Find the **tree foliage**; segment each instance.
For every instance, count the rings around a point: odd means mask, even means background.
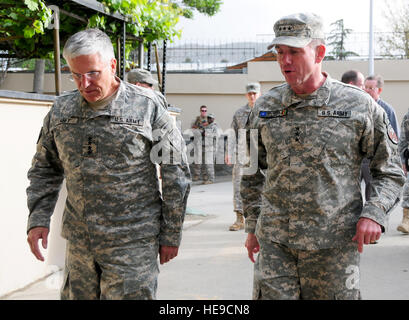
[[[328,46],[332,47],[332,50],[326,58],[328,60],[346,60],[347,57],[354,56],[360,56],[356,53],[351,51],[346,51],[345,46],[346,39],[353,30],[345,28],[343,19],[339,19],[330,25],[334,27],[333,28],[330,33],[330,36],[327,37],[328,42]]]
[[[181,31],[176,28],[180,15],[192,19],[194,11],[212,16],[218,12],[223,0],[162,0],[158,1],[146,0],[97,0],[104,5],[108,13],[118,13],[127,17],[127,33],[135,37],[143,38],[147,42],[166,39],[171,40],[181,35]],[[47,28],[52,19],[52,13],[46,6],[54,3],[52,1],[42,0],[0,0],[0,15],[1,19],[0,30],[0,50],[6,50],[19,58],[52,58],[53,52],[53,31]],[[122,27],[121,22],[103,14],[94,12],[90,15],[88,9],[86,17],[86,23],[77,20],[71,16],[64,14],[60,14],[60,32],[61,46],[68,37],[74,33],[87,27],[96,27],[103,30],[112,37],[114,43]],[[70,1],[58,1],[58,6],[66,12],[72,13],[84,17],[84,10],[79,10],[77,5]],[[127,53],[137,46],[137,41],[129,41],[127,45]]]
[[[399,55],[407,59],[409,58],[409,3],[407,0],[401,1],[396,0],[392,1],[384,1],[385,9],[383,12],[385,18],[391,29],[392,33],[383,33],[377,40],[380,44],[386,55],[393,56]]]

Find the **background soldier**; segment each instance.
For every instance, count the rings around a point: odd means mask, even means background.
[[[240,230],[244,228],[244,220],[242,202],[240,194],[240,186],[242,171],[243,164],[238,161],[239,160],[237,152],[237,145],[239,134],[239,129],[244,129],[248,119],[249,114],[254,106],[255,102],[260,95],[260,83],[250,83],[246,85],[246,98],[248,102],[245,106],[243,106],[236,111],[233,117],[233,120],[231,124],[231,129],[233,129],[235,136],[234,140],[236,143],[236,151],[235,162],[233,168],[232,174],[233,186],[233,205],[234,211],[236,215],[236,220],[229,228],[230,231],[236,231]],[[231,163],[231,159],[227,158],[227,163],[230,164]]]
[[[205,135],[205,130],[208,125],[207,108],[204,104],[200,108],[200,115],[196,117],[191,127],[193,129],[193,135],[194,139],[193,142],[195,145],[195,153],[194,162],[191,167],[193,176],[192,181],[199,181],[203,176],[203,183],[207,183],[211,181],[206,173],[206,168],[204,160],[205,148],[205,143],[204,139]]]
[[[379,238],[384,229],[387,215],[399,201],[399,197],[404,178],[397,152],[397,141],[385,112],[367,94],[356,88],[332,79],[327,73],[321,71],[326,49],[321,18],[316,15],[300,13],[282,18],[274,24],[275,38],[270,48],[275,47],[280,68],[286,83],[272,89],[258,99],[250,115],[248,129],[258,129],[258,159],[259,169],[256,174],[242,176],[241,193],[246,220],[244,229],[248,234],[246,242],[249,257],[254,263],[254,254],[259,252],[254,272],[253,299],[356,299],[360,298],[359,283],[359,263],[363,245]],[[373,174],[372,188],[376,190],[369,201],[363,204],[359,176],[363,157],[372,158],[370,169]],[[265,176],[259,171],[265,169]]]
[[[38,246],[39,238],[46,249],[50,221],[62,182],[65,177],[68,193],[63,217],[62,236],[67,239],[65,278],[61,292],[61,299],[155,299],[159,269],[157,259],[159,252],[161,265],[177,256],[180,243],[187,198],[190,188],[190,176],[185,149],[181,134],[170,117],[163,102],[154,92],[123,82],[115,76],[116,62],[112,45],[108,35],[97,29],[87,29],[71,36],[65,45],[63,55],[67,61],[78,90],[59,97],[44,120],[31,168],[28,173],[30,184],[27,190],[29,211],[28,228],[28,240],[31,250],[38,260],[44,260]],[[161,198],[155,164],[151,160],[151,149],[160,143],[166,148],[176,148],[180,151],[182,160],[178,162],[160,163],[163,185]]]
[[[406,176],[409,169],[409,110],[405,115],[402,121],[401,126],[401,135],[399,139],[398,147],[403,169]],[[404,233],[409,233],[409,185],[407,181],[406,182],[403,189],[402,200],[401,206],[403,207],[403,213],[402,222],[398,225],[397,230]]]
[[[213,113],[209,113],[207,117],[208,124],[204,130],[205,131],[204,142],[203,164],[202,167],[204,171],[203,173],[204,179],[203,184],[210,184],[215,182],[215,170],[214,165],[216,157],[217,151],[218,140],[221,135],[221,129],[215,121],[215,116]]]
[[[153,78],[150,72],[150,71],[144,69],[138,68],[129,71],[127,75],[127,81],[135,85],[151,89],[154,89],[154,86],[158,84],[158,81],[154,79]]]

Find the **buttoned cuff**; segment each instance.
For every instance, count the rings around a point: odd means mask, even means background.
[[[246,233],[250,233],[255,234],[256,226],[257,222],[258,221],[250,218],[246,218],[245,221],[245,231]]]

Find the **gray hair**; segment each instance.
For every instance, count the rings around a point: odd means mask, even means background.
[[[104,32],[95,28],[87,29],[74,34],[69,38],[65,44],[63,51],[63,56],[66,60],[75,58],[82,55],[90,55],[94,54],[99,53],[102,59],[109,62],[113,58],[115,58],[113,47],[110,39]]]
[[[384,81],[382,76],[380,75],[371,75],[367,77],[366,77],[365,81],[370,80],[376,80],[377,82],[377,88],[382,88],[384,84]]]

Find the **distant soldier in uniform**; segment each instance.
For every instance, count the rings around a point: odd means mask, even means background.
[[[195,145],[195,153],[194,162],[191,166],[192,174],[192,181],[198,181],[202,180],[204,184],[205,183],[211,182],[211,178],[206,173],[206,168],[205,164],[203,160],[204,159],[205,147],[204,142],[205,134],[205,130],[208,125],[207,106],[203,105],[200,108],[200,115],[196,117],[192,124],[193,134],[194,139],[193,142]]]
[[[200,108],[200,115],[196,117],[191,127],[193,128],[191,129],[198,129],[203,132],[204,132],[203,130],[207,127],[208,123],[207,112],[207,107],[204,105],[203,104]]]
[[[251,111],[254,106],[255,102],[260,95],[260,83],[250,83],[246,85],[246,96],[248,103],[237,110],[233,116],[233,120],[231,124],[231,129],[235,132],[235,137],[236,147],[239,136],[239,129],[244,129]],[[243,164],[239,162],[238,152],[238,148],[236,148],[236,152],[235,162],[233,168],[232,174],[233,186],[233,205],[234,211],[236,215],[236,220],[229,228],[230,231],[236,231],[240,230],[244,228],[244,218],[243,213],[242,202],[240,194],[241,170],[242,170]],[[228,158],[227,163],[231,163],[231,159]]]
[[[158,85],[158,81],[153,78],[151,72],[147,70],[140,68],[136,68],[131,70],[127,73],[127,81],[137,86],[146,88],[152,90],[158,95],[160,99],[164,100],[165,105],[167,106],[168,104],[165,98],[161,92],[155,90],[155,85]]]
[[[204,151],[202,160],[203,166],[202,165],[203,171],[203,175],[205,178],[203,184],[210,184],[215,182],[215,170],[214,165],[216,157],[217,148],[218,140],[221,135],[221,129],[215,121],[215,116],[213,113],[209,113],[207,117],[208,124],[204,130],[205,134],[203,139],[204,143]]]
[[[257,135],[248,146],[257,145],[259,170],[254,174],[243,171],[241,190],[245,219],[245,230],[248,234],[246,244],[249,258],[255,263],[253,299],[360,299],[359,280],[360,254],[363,250],[363,245],[379,238],[384,230],[388,213],[398,204],[404,177],[397,150],[397,140],[386,113],[363,91],[333,79],[321,69],[326,50],[321,17],[316,15],[299,13],[281,18],[274,24],[275,38],[269,48],[275,47],[278,63],[287,83],[272,89],[258,99],[250,115],[247,130],[256,130]],[[359,176],[362,160],[365,156],[372,159],[370,167],[373,177],[372,187],[374,191],[369,201],[363,204]],[[253,255],[259,252],[256,263]]]
[[[177,256],[180,242],[187,199],[190,189],[190,176],[186,153],[181,134],[174,124],[162,101],[151,91],[124,82],[115,76],[116,62],[112,45],[108,35],[97,29],[88,29],[72,35],[65,44],[63,54],[69,65],[73,79],[78,89],[58,98],[45,118],[37,144],[37,149],[28,176],[30,184],[27,189],[29,214],[28,223],[28,240],[31,250],[37,259],[44,261],[37,242],[42,238],[42,246],[46,248],[50,222],[62,182],[65,177],[68,193],[63,217],[62,236],[67,239],[67,245],[64,282],[61,291],[61,299],[156,299],[159,253],[161,265]],[[159,163],[162,174],[162,190],[160,190],[152,150],[158,144],[162,145],[162,150],[177,150],[182,157]]]
[[[158,81],[154,79],[153,78],[150,72],[150,71],[140,68],[134,68],[136,69],[131,69],[127,74],[127,81],[135,85],[143,87],[150,89],[154,89],[154,85],[158,85]]]
[[[403,169],[406,176],[409,169],[409,110],[404,116],[401,124],[401,128],[399,141],[398,148],[401,159]],[[405,234],[409,233],[409,184],[407,180],[403,189],[402,201],[401,205],[403,208],[403,215],[401,223],[398,225],[397,230]]]

